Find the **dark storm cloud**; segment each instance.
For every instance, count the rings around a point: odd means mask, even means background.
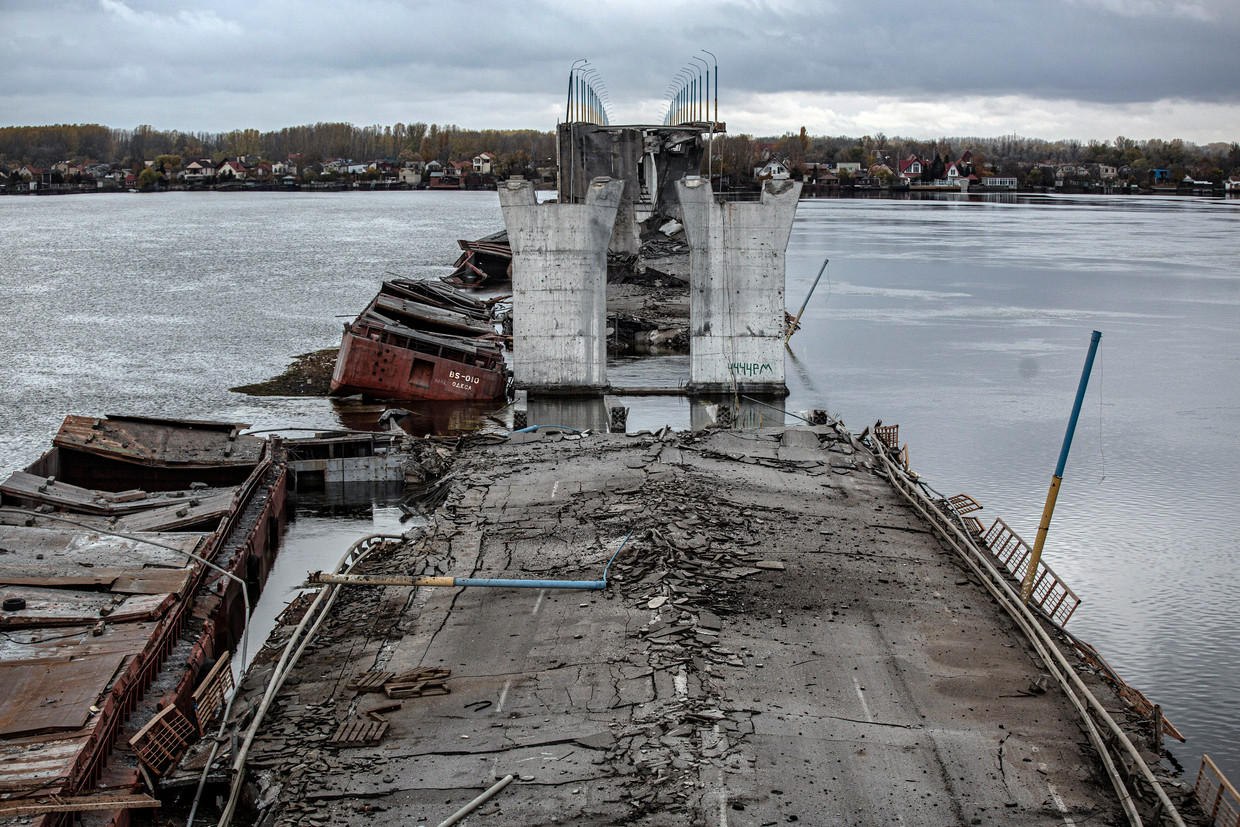
[[[670,76],[703,47],[718,55],[726,97],[794,92],[807,96],[846,93],[928,101],[970,96],[1018,96],[1107,106],[1169,100],[1239,105],[1240,3],[1228,0],[1028,0],[935,3],[889,0],[874,2],[637,2],[611,5],[545,1],[521,2],[420,3],[379,0],[225,2],[190,6],[150,0],[0,0],[0,41],[6,57],[0,70],[0,120],[8,124],[91,120],[120,126],[144,122],[187,129],[264,128],[320,120],[379,122],[414,119],[475,125],[546,127],[562,109],[567,68],[577,58],[588,57],[603,75],[616,108],[656,107]]]

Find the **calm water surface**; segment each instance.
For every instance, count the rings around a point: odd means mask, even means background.
[[[1119,672],[1157,702],[1190,740],[1174,752],[1192,772],[1204,751],[1240,781],[1240,588],[1237,584],[1240,485],[1230,467],[1240,440],[1240,203],[1215,200],[1053,197],[980,201],[956,197],[922,201],[824,200],[802,202],[788,249],[789,303],[795,310],[824,257],[832,261],[793,341],[788,367],[790,411],[825,406],[857,430],[876,419],[898,424],[914,468],[945,495],[965,491],[983,503],[986,523],[999,516],[1031,542],[1056,460],[1092,329],[1104,334],[1047,544],[1045,558],[1084,600],[1069,628],[1097,646]],[[0,199],[0,347],[6,367],[0,374],[0,464],[6,474],[44,451],[65,413],[134,413],[322,428],[357,424],[359,413],[324,400],[244,398],[226,388],[278,374],[293,355],[338,344],[341,322],[357,314],[387,272],[416,277],[443,276],[458,253],[454,240],[489,234],[503,224],[494,193],[189,193]],[[614,364],[612,381],[644,385],[687,379],[687,357]],[[349,543],[332,525],[341,515],[316,512],[294,528],[331,565]],[[648,399],[629,427],[688,422],[685,402]],[[392,524],[381,502],[353,518],[352,537]]]

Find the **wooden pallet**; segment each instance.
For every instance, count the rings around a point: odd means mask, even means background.
[[[419,681],[408,683],[390,683],[384,686],[384,692],[390,698],[407,698],[449,694],[450,690],[444,685],[443,681]]]
[[[389,723],[385,721],[365,720],[354,720],[341,723],[329,741],[332,746],[364,746],[378,744],[389,729]]]
[[[423,668],[400,674],[391,672],[377,671],[361,673],[347,683],[347,689],[360,692],[383,692],[390,698],[402,698],[449,694],[450,690],[443,683],[450,675],[452,670],[435,668]]]
[[[394,672],[373,671],[359,674],[348,682],[347,687],[350,690],[364,692],[379,692],[383,691],[384,684],[396,676]]]

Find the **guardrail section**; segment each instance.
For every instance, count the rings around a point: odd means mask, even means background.
[[[1044,561],[1040,561],[1029,602],[1039,607],[1061,627],[1065,625],[1081,602],[1077,596],[1055,573]],[[1033,549],[1000,518],[996,518],[994,522],[981,536],[981,542],[1018,582],[1024,580]]]
[[[1194,792],[1205,813],[1214,827],[1240,827],[1240,794],[1221,772],[1209,756],[1203,754]]]

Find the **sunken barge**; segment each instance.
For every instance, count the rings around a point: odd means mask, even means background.
[[[456,287],[470,289],[481,289],[512,283],[512,253],[507,230],[501,231],[473,241],[460,239],[457,243],[462,252],[454,264],[454,272],[441,278],[443,282]]]
[[[231,656],[243,638],[249,596],[257,594],[271,566],[286,519],[287,465],[270,442],[242,433],[240,424],[124,417],[70,416],[65,419],[48,452],[0,485],[0,629],[0,681],[6,696],[0,707],[0,823],[68,824],[89,811],[93,823],[127,824],[132,810],[159,806],[141,790],[173,763],[185,744],[207,732],[232,688]]]
[[[450,287],[432,282],[395,279],[384,282],[374,298],[353,322],[346,324],[330,390],[333,395],[361,394],[377,398],[411,400],[488,400],[505,397],[509,391],[508,371],[504,360],[502,340],[495,331],[497,300],[484,301],[469,297]]]

